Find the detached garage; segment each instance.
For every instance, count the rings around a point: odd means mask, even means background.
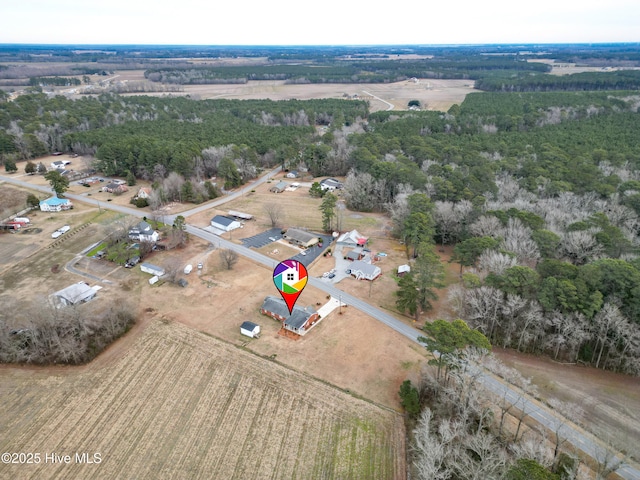
[[[240,334],[253,338],[258,338],[260,334],[260,326],[254,323],[249,321],[242,322],[240,329]]]
[[[215,215],[211,220],[211,226],[217,229],[224,231],[230,231],[241,227],[241,223],[238,221],[228,217],[220,215]]]

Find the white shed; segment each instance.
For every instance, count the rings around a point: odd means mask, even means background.
[[[254,323],[249,321],[242,322],[240,329],[240,334],[253,338],[258,338],[260,334],[260,326]]]

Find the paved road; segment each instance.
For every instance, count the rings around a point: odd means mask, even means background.
[[[488,373],[480,372],[481,380],[493,393],[510,401],[518,408],[525,408],[530,417],[552,431],[557,431],[560,420],[558,416],[549,409],[517,391]],[[316,278],[309,277],[309,284],[374,318],[416,343],[421,332],[370,304]],[[273,269],[278,262],[249,248],[231,242],[200,228],[186,224],[186,231],[219,247],[231,249],[251,260]],[[603,449],[593,436],[567,423],[560,428],[569,442],[593,458],[604,458]],[[624,480],[640,480],[640,468],[624,463],[616,472]],[[139,210],[101,202],[101,207],[140,217],[146,213]],[[36,186],[10,177],[0,176],[0,180],[49,193],[50,188]],[[257,184],[254,183],[233,194],[224,197],[214,202],[216,206],[239,196]],[[97,205],[97,201],[80,195],[68,194],[68,198]],[[185,217],[212,207],[212,204],[206,204],[182,213]],[[268,174],[259,179],[260,183],[265,182],[272,174]]]

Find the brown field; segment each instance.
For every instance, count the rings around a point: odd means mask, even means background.
[[[3,433],[0,443],[1,452],[38,452],[41,456],[39,465],[0,464],[0,476],[4,478],[283,478],[374,478],[387,479],[404,478],[404,430],[402,416],[358,399],[335,388],[181,325],[153,320],[142,335],[121,359],[105,367],[73,369],[68,374],[52,376],[35,369],[29,377],[20,369],[2,368]],[[76,461],[76,454],[100,455],[100,464],[83,464]],[[72,456],[70,464],[54,464],[45,459],[53,453]]]
[[[250,81],[244,84],[198,85],[185,85],[177,92],[136,93],[135,95],[163,96],[168,95],[188,95],[195,99],[212,99],[217,98],[240,99],[261,99],[282,100],[297,99],[301,100],[329,98],[344,98],[357,96],[369,102],[371,111],[386,110],[407,110],[409,100],[419,100],[425,110],[447,111],[453,104],[461,104],[468,93],[474,91],[474,82],[470,80],[419,79],[383,84],[315,84],[295,85],[287,84],[283,81]],[[144,82],[144,70],[121,70],[108,77],[112,82]],[[82,96],[74,93],[78,88],[58,87],[51,90],[78,98]],[[93,82],[106,82],[105,77],[91,76]],[[15,87],[18,91],[24,87]]]

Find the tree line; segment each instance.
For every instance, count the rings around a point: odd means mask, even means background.
[[[33,303],[19,309],[7,308],[0,312],[0,363],[17,363],[45,365],[58,364],[82,364],[91,361],[108,345],[128,331],[136,321],[133,307],[125,302],[113,302],[112,306],[99,314],[92,310],[90,315],[85,314],[86,305],[81,305],[64,308],[57,308],[46,301]]]

